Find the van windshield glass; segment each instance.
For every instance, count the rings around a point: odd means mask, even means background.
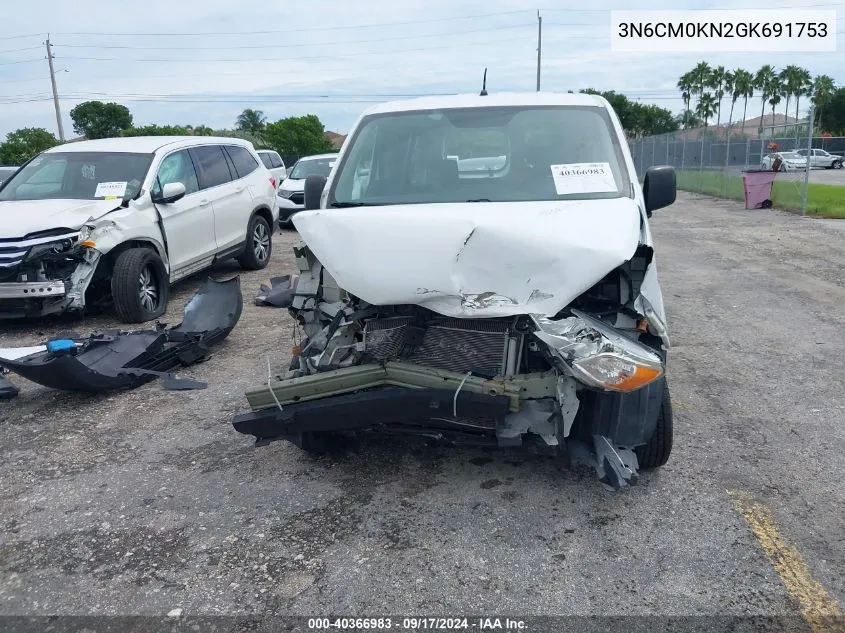
[[[36,157],[7,182],[0,192],[0,201],[59,199],[93,200],[110,198],[131,199],[138,195],[152,160],[152,154],[109,152],[50,152]]]
[[[613,198],[631,195],[631,188],[619,140],[608,114],[603,108],[592,106],[508,106],[415,111],[373,115],[365,119],[354,134],[330,191],[328,203],[336,205],[429,203],[477,201],[527,201]]]

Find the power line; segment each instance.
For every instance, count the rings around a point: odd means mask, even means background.
[[[274,30],[250,31],[230,31],[183,33],[164,33],[160,32],[152,33],[125,32],[121,33],[113,32],[56,32],[60,35],[109,36],[143,36],[147,37],[156,36],[173,36],[186,37],[216,35],[251,35],[282,34],[298,32],[317,32],[371,28],[446,22],[469,19],[478,19],[531,13],[527,10],[515,10],[511,11],[492,13],[406,21],[350,25],[328,26]]]
[[[4,54],[9,53],[26,51],[39,49],[40,51],[41,46],[34,46],[32,47],[19,48],[15,49],[0,50],[0,54]]]
[[[173,47],[113,45],[67,44],[60,45],[67,48],[127,49],[134,50],[183,50],[187,51],[200,50],[262,49],[285,48],[297,48],[328,45],[364,44],[373,42],[372,38],[364,40],[347,40],[302,44],[272,44],[237,46],[228,46],[200,47],[196,46],[184,47]],[[532,25],[526,24],[509,25],[464,31],[454,31],[442,33],[434,33],[418,35],[407,35],[391,37],[379,37],[378,42],[439,37],[446,37],[456,35],[463,35],[484,32],[517,29]]]
[[[0,62],[0,65],[10,65],[26,63],[39,62],[43,61],[43,58],[38,58],[36,59],[28,59],[22,60],[6,61]]]

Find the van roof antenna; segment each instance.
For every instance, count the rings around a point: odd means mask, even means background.
[[[483,80],[483,84],[480,96],[486,96],[488,95],[486,87],[487,68],[485,68],[484,71]]]

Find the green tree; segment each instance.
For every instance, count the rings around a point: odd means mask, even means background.
[[[751,73],[743,69],[736,69],[733,74],[733,94],[734,101],[741,96],[744,100],[743,114],[740,133],[744,135],[745,122],[747,117],[747,110],[748,100],[753,97],[755,88],[754,77]]]
[[[266,126],[266,118],[263,111],[247,108],[237,117],[236,124],[237,129],[242,131],[247,132],[256,137],[260,137]]]
[[[700,97],[696,109],[696,114],[703,120],[704,130],[704,135],[706,136],[708,125],[708,121],[716,114],[718,107],[716,97],[710,92],[703,92]]]
[[[755,76],[754,83],[754,88],[761,90],[761,100],[762,104],[760,122],[761,129],[763,125],[763,118],[765,114],[765,108],[773,92],[777,90],[778,83],[778,77],[774,69],[771,65],[766,64],[758,70]]]
[[[796,98],[796,111],[795,118],[798,119],[799,115],[799,105],[801,96],[810,96],[812,93],[812,78],[808,70],[800,67],[797,75],[793,93]]]
[[[685,129],[701,127],[703,122],[695,113],[689,110],[685,110],[675,118],[676,125],[682,127]]]
[[[720,128],[721,118],[721,109],[722,103],[726,90],[726,84],[729,80],[732,81],[732,76],[726,71],[725,67],[720,65],[712,69],[709,73],[707,87],[714,90],[713,94],[717,104],[717,128]]]
[[[711,68],[707,62],[702,61],[695,66],[691,72],[693,87],[693,95],[698,96],[700,100],[709,84],[712,72]]]
[[[16,166],[20,165],[37,154],[59,144],[58,139],[50,132],[42,128],[22,128],[8,134],[5,141],[0,146],[0,164]]]
[[[89,139],[95,139],[121,136],[124,131],[128,130],[132,127],[133,119],[131,113],[125,106],[115,103],[105,103],[98,101],[87,101],[79,104],[70,111],[70,116],[73,121],[75,131],[79,134],[83,134]]]
[[[688,72],[681,76],[677,84],[677,86],[681,93],[685,108],[685,114],[681,118],[684,128],[687,129],[689,122],[693,119],[690,107],[691,101],[695,87],[693,72]]]
[[[123,132],[123,136],[183,136],[189,134],[189,130],[186,126],[172,125],[162,125],[153,124],[145,126],[132,128]]]
[[[821,131],[822,114],[826,109],[836,90],[836,86],[834,81],[829,75],[819,75],[813,80],[812,93],[812,102],[817,112],[817,126]]]
[[[774,132],[775,120],[775,109],[782,99],[782,92],[783,86],[779,77],[775,76],[771,81],[768,87],[768,91],[769,97],[768,102],[772,109],[772,122],[773,130]]]
[[[661,134],[678,130],[678,123],[670,111],[655,105],[647,104],[641,104],[631,100],[623,94],[612,91],[599,91],[590,88],[578,91],[582,93],[603,96],[610,104],[616,113],[624,130],[631,136],[637,137],[645,135]]]
[[[845,135],[845,88],[840,88],[833,91],[829,97],[820,108],[819,114],[820,120],[823,114],[827,130],[834,135]]]
[[[281,154],[305,155],[336,151],[334,147],[326,136],[324,126],[316,115],[311,114],[297,117],[289,117],[266,125],[264,136],[267,145]]]
[[[214,130],[210,127],[206,125],[193,126],[189,131],[192,135],[199,136],[214,136],[215,134]]]

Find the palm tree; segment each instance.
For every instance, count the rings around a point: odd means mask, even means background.
[[[681,76],[677,84],[678,88],[681,92],[685,108],[685,114],[683,118],[684,125],[684,129],[687,129],[687,125],[690,119],[690,104],[694,87],[694,78],[692,72],[688,72]]]
[[[824,75],[819,75],[813,80],[812,95],[812,102],[818,114],[817,123],[819,130],[821,130],[821,113],[823,108],[831,99],[836,89],[835,81],[830,76]]]
[[[709,75],[708,87],[714,89],[714,94],[717,104],[717,131],[720,126],[721,118],[721,106],[723,98],[725,94],[725,84],[729,74],[724,67],[720,65],[712,69]]]
[[[696,109],[696,115],[700,117],[703,121],[704,127],[704,134],[706,135],[709,120],[717,113],[717,101],[715,97],[712,93],[706,92],[700,96]]]
[[[800,76],[801,68],[795,65],[789,65],[780,72],[779,77],[780,88],[778,92],[781,96],[785,97],[785,112],[788,117],[790,99],[800,88]]]
[[[709,83],[710,83],[711,69],[707,62],[702,61],[697,64],[691,72],[693,87],[692,95],[698,95],[700,99]]]
[[[809,72],[805,68],[800,68],[796,80],[796,87],[794,91],[796,98],[796,113],[795,118],[799,119],[799,104],[801,96],[808,96],[811,94],[812,84],[812,78]]]
[[[744,129],[747,110],[748,99],[753,97],[755,87],[754,76],[749,72],[743,69],[738,69],[733,73],[734,97],[734,101],[738,97],[744,97],[744,105],[742,122],[741,127],[741,134],[744,134]]]
[[[774,133],[775,119],[775,107],[782,101],[782,85],[779,77],[774,77],[768,88],[769,97],[768,102],[772,107],[772,121],[773,131]]]
[[[729,116],[727,124],[728,136],[730,136],[730,133],[734,108],[736,101],[738,97],[735,93],[734,82],[734,72],[725,72],[725,80],[724,87],[725,93],[731,96],[731,107],[729,112]]]
[[[766,64],[759,69],[755,76],[754,83],[754,87],[761,91],[761,100],[762,104],[760,122],[760,128],[763,128],[763,120],[765,113],[765,108],[769,99],[772,95],[772,91],[775,87],[777,82],[777,75],[774,69],[771,65]]]
[[[264,128],[266,123],[266,118],[262,110],[255,110],[247,108],[238,116],[236,121],[237,129],[247,132],[255,136],[260,135]]]

